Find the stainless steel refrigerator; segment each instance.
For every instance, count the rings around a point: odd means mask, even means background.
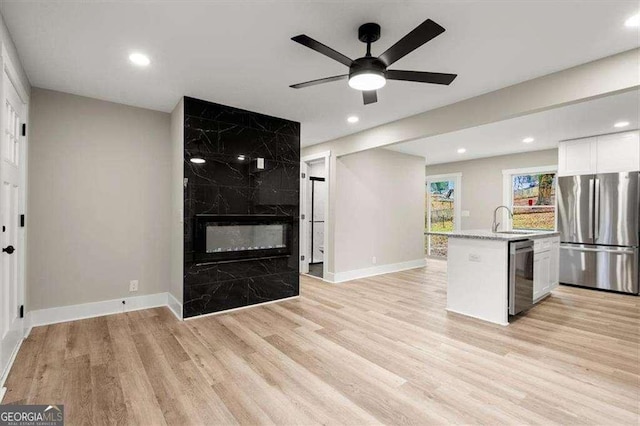
[[[635,294],[639,294],[639,285],[640,193],[639,172],[627,172],[563,177],[558,177],[558,227],[561,235],[560,256],[560,282],[562,283]]]

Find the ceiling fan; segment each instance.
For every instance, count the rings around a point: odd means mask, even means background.
[[[379,56],[375,57],[371,55],[371,44],[380,38],[380,25],[373,23],[367,23],[360,26],[358,32],[358,39],[367,45],[367,50],[364,57],[353,60],[331,48],[303,34],[293,37],[292,40],[318,52],[349,67],[349,73],[305,82],[292,85],[289,87],[297,89],[340,80],[348,79],[349,86],[363,92],[363,99],[365,105],[377,102],[377,90],[385,86],[387,80],[400,80],[435,84],[448,85],[456,78],[458,74],[397,70],[389,70],[388,67],[406,55],[444,32],[444,28],[430,19],[428,19],[422,23]]]

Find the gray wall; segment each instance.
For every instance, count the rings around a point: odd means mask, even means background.
[[[548,150],[501,156],[465,161],[426,166],[426,176],[454,173],[462,173],[462,201],[461,210],[469,210],[469,217],[461,217],[461,229],[487,229],[491,227],[494,209],[503,203],[503,170],[552,165],[556,165],[558,161],[558,153],[557,149]]]
[[[99,301],[129,296],[166,292],[169,287],[170,266],[171,168],[170,118],[168,114],[41,89],[33,89],[31,101],[31,123],[29,163],[27,278],[28,306],[30,310]],[[138,293],[128,293],[129,282],[132,278],[140,280]]]
[[[336,163],[335,234],[333,235],[335,251],[335,269],[329,271],[337,273],[423,259],[424,255],[423,237],[424,219],[424,158],[382,149],[376,149],[337,158]],[[373,264],[372,259],[375,255],[377,262]]]

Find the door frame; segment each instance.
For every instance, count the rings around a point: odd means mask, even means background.
[[[331,201],[330,191],[331,173],[330,163],[331,155],[331,151],[326,151],[301,157],[301,171],[305,166],[305,170],[309,162],[314,162],[320,160],[324,161],[325,186],[327,191],[324,210],[325,229],[323,241],[324,249],[323,260],[323,280],[328,282],[327,277],[329,273],[328,268],[328,261],[330,254],[329,238],[330,220],[329,212]],[[307,227],[301,225],[299,238],[300,244],[300,254],[305,256],[306,263],[303,270],[303,263],[304,261],[300,260],[301,269],[300,270],[301,273],[308,274],[308,259],[311,257],[308,249]],[[305,219],[309,213],[310,206],[307,206],[306,185],[305,188],[301,188],[300,192],[301,196],[300,205],[300,215],[305,214]],[[308,180],[308,176],[305,178]]]
[[[435,182],[447,180],[451,180],[454,181],[454,193],[458,195],[454,200],[454,215],[453,219],[454,225],[454,230],[456,231],[460,230],[461,226],[460,221],[461,223],[462,185],[462,175],[461,171],[456,173],[434,175],[427,175],[425,181],[425,197],[429,192],[429,186],[431,182]],[[430,229],[431,221],[431,204],[427,203],[425,214],[427,219],[427,233]],[[429,243],[428,247],[427,256],[431,256],[431,247]]]
[[[0,52],[3,70],[1,92],[1,98],[6,101],[4,90],[5,79],[8,79],[8,83],[12,84],[24,106],[24,112],[23,123],[27,125],[26,135],[22,137],[22,150],[20,154],[20,191],[18,195],[19,199],[19,211],[26,216],[27,212],[28,143],[29,133],[29,113],[30,101],[29,90],[23,83],[20,75],[4,43],[2,43]],[[22,338],[16,347],[5,371],[0,370],[0,401],[2,396],[3,385],[23,339],[27,336],[30,329],[28,322],[28,316],[26,306],[26,256],[27,244],[26,231],[26,221],[24,226],[17,229],[17,239],[19,250],[15,251],[18,258],[18,298],[25,307],[22,323]],[[0,108],[0,123],[4,123],[6,119],[5,114],[5,108]]]

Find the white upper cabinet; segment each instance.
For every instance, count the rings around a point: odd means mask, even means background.
[[[597,173],[610,173],[636,171],[640,170],[640,142],[639,131],[599,136],[597,139]]]
[[[560,142],[559,149],[558,176],[566,176],[601,173],[610,173],[634,171],[640,170],[640,135],[638,131],[625,132]]]
[[[587,138],[560,142],[559,147],[559,152],[558,175],[563,176],[568,176],[588,174],[595,174],[597,155],[597,137]]]

